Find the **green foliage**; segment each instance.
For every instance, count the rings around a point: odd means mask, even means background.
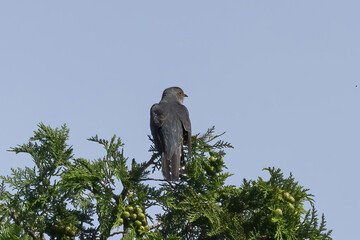
[[[296,182],[292,175],[285,177],[280,169],[270,168],[265,169],[270,175],[269,179],[244,180],[241,186],[226,185],[226,179],[232,175],[227,172],[224,161],[226,148],[232,148],[231,144],[218,139],[223,135],[215,135],[213,126],[205,134],[192,136],[192,157],[187,159],[187,176],[181,176],[181,181],[173,182],[149,177],[150,172],[158,170],[161,164],[159,155],[153,146],[149,149],[154,153],[149,161],[138,164],[133,158],[131,164],[125,156],[121,139],[115,136],[109,140],[101,139],[97,136],[87,139],[103,146],[106,155],[102,158],[91,160],[73,157],[73,148],[67,145],[69,130],[65,125],[54,129],[41,123],[28,143],[13,148],[9,151],[29,154],[34,162],[34,167],[12,169],[12,175],[1,177],[0,194],[0,239],[43,239],[47,236],[51,239],[107,239],[112,236],[119,236],[123,239],[275,239],[331,239],[330,235],[331,231],[326,231],[324,215],[319,221],[312,194]],[[155,215],[152,214],[154,205],[163,209]],[[312,206],[307,211],[304,206]]]

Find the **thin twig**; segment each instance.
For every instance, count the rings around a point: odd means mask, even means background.
[[[109,237],[114,236],[120,234],[124,234],[127,232],[123,231],[117,231],[119,232],[114,232],[109,235]]]
[[[97,233],[98,233],[100,229],[100,225],[99,225],[94,232],[92,236],[92,239],[95,240],[97,239]]]
[[[168,180],[164,179],[149,178],[142,178],[138,180],[141,181],[157,181],[170,182]]]
[[[158,154],[153,154],[150,160],[147,162],[142,166],[142,170],[144,170],[150,166],[150,165],[154,163],[155,160],[158,156]]]
[[[159,222],[154,225],[148,227],[151,229],[154,229],[160,227],[162,223],[162,222],[159,221]]]
[[[171,181],[164,179],[149,178],[141,178],[143,179],[139,179],[139,181],[156,181],[167,182],[173,189],[173,185]]]

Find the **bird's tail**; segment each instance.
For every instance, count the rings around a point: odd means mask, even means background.
[[[177,181],[179,180],[179,176],[180,164],[182,152],[182,146],[178,146],[175,151],[172,157],[171,162],[171,175],[172,181]]]
[[[163,151],[162,156],[162,172],[165,179],[166,180],[171,181],[170,164],[170,160],[166,158],[168,157],[166,155]]]
[[[173,155],[169,160],[168,156],[164,153],[162,153],[162,172],[165,179],[169,181],[178,181],[179,179],[180,169],[180,165],[182,154],[182,149],[180,145],[179,147],[177,147]]]

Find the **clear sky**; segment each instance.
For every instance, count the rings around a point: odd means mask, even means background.
[[[280,167],[288,175],[291,171],[297,180],[314,194],[317,208],[324,213],[335,239],[357,239],[360,210],[359,200],[360,116],[360,25],[360,1],[309,0],[299,1],[112,1],[34,1],[0,1],[0,126],[2,135],[0,142],[1,175],[9,175],[11,167],[22,167],[31,163],[28,157],[7,152],[10,147],[27,142],[40,121],[57,128],[65,122],[71,130],[69,143],[74,146],[76,157],[97,158],[104,154],[100,146],[85,140],[96,134],[107,139],[116,133],[125,143],[125,154],[140,161],[149,160],[149,110],[152,104],[159,101],[163,90],[171,86],[180,86],[189,96],[185,103],[189,110],[194,133],[203,132],[214,124],[219,133],[226,131],[224,138],[235,146],[224,159],[233,175],[228,183],[239,185],[243,178],[254,179],[268,176],[260,169],[270,166]]]

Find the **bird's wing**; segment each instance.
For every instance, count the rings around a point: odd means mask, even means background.
[[[187,144],[191,153],[191,125],[187,108],[184,105],[175,103],[161,103],[159,104],[154,104],[151,109],[151,115],[150,124],[151,130],[154,140],[155,145],[158,151],[164,152],[167,159],[171,159],[173,156],[177,148],[183,142],[184,134],[184,130],[187,136]]]
[[[190,154],[191,152],[191,124],[188,110],[184,105],[180,104],[179,105],[177,108],[177,113],[179,118],[186,133],[188,148]]]
[[[161,135],[159,131],[160,128],[162,127],[165,117],[162,110],[160,105],[159,104],[155,104],[151,107],[150,112],[150,125],[151,131],[156,149],[160,152],[164,151],[163,150],[163,145],[161,139]]]
[[[178,117],[180,120],[186,132],[191,132],[191,125],[189,115],[188,109],[183,105],[182,104],[178,104],[176,107],[176,110]]]
[[[151,120],[151,121],[154,125],[150,126],[152,127],[153,126],[158,128],[162,126],[164,119],[165,115],[164,117],[163,111],[160,105],[161,104],[154,104],[151,108],[150,112]]]

